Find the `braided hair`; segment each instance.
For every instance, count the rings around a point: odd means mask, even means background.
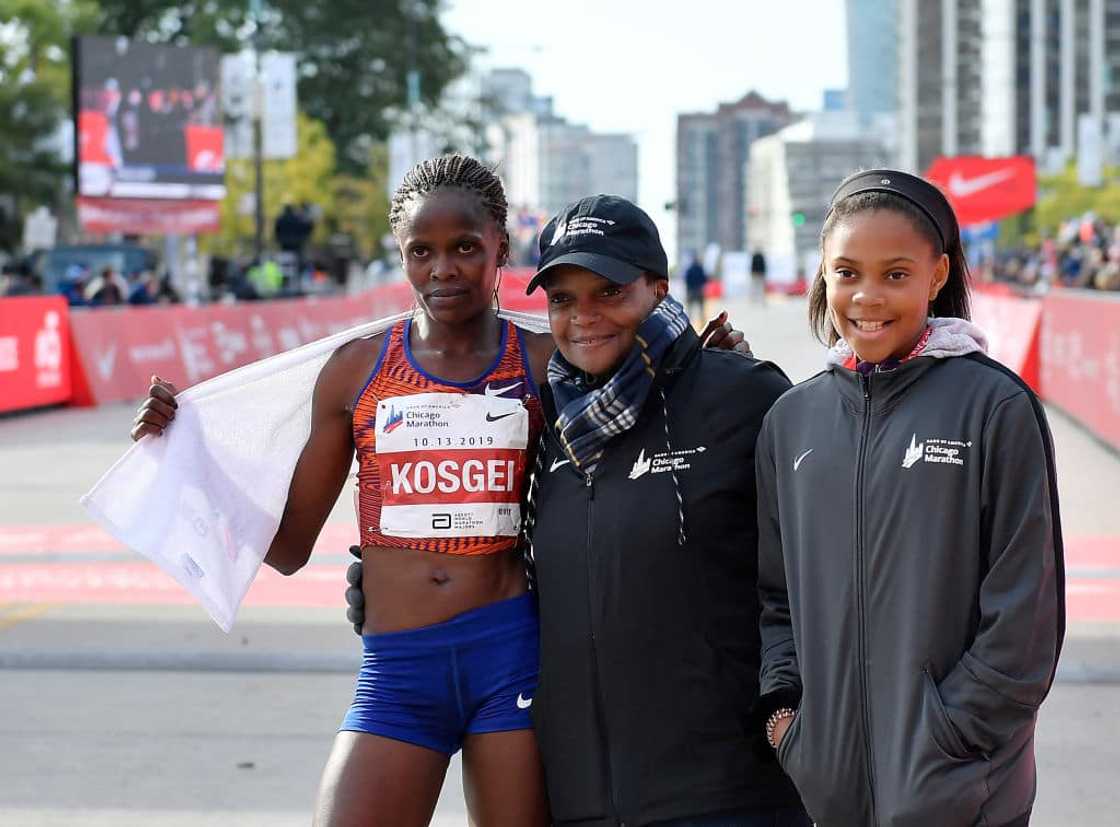
[[[415,165],[405,176],[392,198],[389,213],[390,226],[394,234],[398,234],[405,222],[408,206],[414,201],[424,197],[441,188],[459,188],[475,195],[483,208],[496,223],[501,233],[505,234],[508,206],[504,188],[494,169],[474,158],[463,154],[452,154],[426,160]]]

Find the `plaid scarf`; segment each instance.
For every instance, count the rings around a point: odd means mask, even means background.
[[[670,296],[666,296],[639,326],[634,347],[618,369],[605,383],[595,386],[592,379],[566,361],[558,351],[551,357],[548,368],[548,380],[554,396],[558,417],[554,426],[560,442],[573,465],[584,474],[593,474],[609,440],[633,427],[648,396],[663,356],[689,325],[689,319],[682,305]]]

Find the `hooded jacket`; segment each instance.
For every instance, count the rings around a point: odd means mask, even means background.
[[[549,428],[539,460],[533,545],[541,624],[541,674],[532,709],[555,822],[588,825],[634,825],[736,808],[798,806],[795,790],[773,760],[763,762],[752,748],[748,715],[757,695],[759,654],[753,449],[763,415],[790,384],[778,367],[736,354],[700,349],[697,336],[688,328],[667,352],[636,425],[610,441],[592,477],[577,474]],[[550,391],[541,389],[548,422],[557,417]],[[682,518],[685,542],[679,542]]]
[[[962,320],[937,320],[924,354],[890,371],[865,374],[841,366],[850,353],[842,343],[830,353],[828,369],[784,395],[767,416],[758,442],[759,585],[762,607],[761,714],[784,705],[798,710],[776,753],[818,827],[964,827],[1007,824],[1031,811],[1035,792],[1034,728],[1037,711],[1052,682],[1064,631],[1063,560],[1051,437],[1036,396],[1012,372],[983,355],[980,331]]]

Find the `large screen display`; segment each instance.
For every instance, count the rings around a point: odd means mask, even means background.
[[[225,195],[222,121],[219,92],[220,62],[217,51],[207,48],[162,46],[109,37],[80,37],[74,43],[77,187],[79,196],[121,198],[220,199]]]

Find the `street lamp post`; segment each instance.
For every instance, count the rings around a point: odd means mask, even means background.
[[[413,164],[419,162],[418,128],[421,76],[418,65],[418,35],[417,31],[418,21],[422,9],[419,0],[408,6],[408,35],[409,67],[406,77],[406,88],[410,138],[410,159]]]
[[[264,241],[264,197],[263,166],[263,96],[262,91],[260,39],[262,27],[262,0],[250,0],[250,12],[255,24],[252,39],[254,63],[253,147],[254,170],[255,216],[254,251],[258,266],[263,263]]]

